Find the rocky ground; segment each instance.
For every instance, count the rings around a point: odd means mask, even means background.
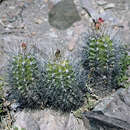
[[[93,28],[93,23],[92,19],[96,20],[100,17],[106,21],[103,23],[107,25],[107,29],[112,28],[114,33],[119,30],[120,37],[126,44],[130,44],[130,0],[89,0],[74,0],[74,5],[72,0],[66,0],[62,2],[59,0],[3,0],[0,4],[0,71],[2,75],[2,71],[7,60],[7,52],[8,48],[13,48],[23,42],[27,43],[27,45],[31,45],[35,44],[40,48],[41,54],[45,56],[45,54],[51,57],[55,52],[59,49],[62,56],[65,58],[73,59],[72,62],[75,61],[75,64],[79,59],[79,55],[78,53],[84,41],[84,33],[88,31],[92,26]]]
[[[28,45],[37,44],[41,50],[41,54],[46,55],[51,57],[55,53],[58,48],[64,58],[69,58],[71,61],[76,63],[80,58],[79,54],[81,49],[81,47],[84,43],[83,39],[85,38],[84,33],[89,31],[88,30],[92,27],[93,23],[92,19],[96,20],[100,17],[105,20],[104,24],[106,24],[108,31],[110,27],[112,32],[116,32],[119,30],[120,35],[121,39],[124,39],[125,43],[129,44],[130,38],[129,36],[130,32],[130,20],[129,22],[130,14],[130,2],[124,0],[108,1],[92,0],[94,1],[82,0],[74,0],[74,4],[72,0],[67,0],[60,2],[62,0],[14,0],[8,1],[10,0],[4,0],[0,5],[0,56],[0,61],[1,65],[0,69],[4,69],[3,67],[6,61],[6,51],[9,47],[13,48],[23,42],[27,43]],[[90,18],[89,13],[91,16]]]

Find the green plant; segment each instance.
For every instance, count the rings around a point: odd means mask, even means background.
[[[19,128],[15,126],[14,125],[11,129],[10,127],[10,130],[27,130],[24,128]]]
[[[31,52],[27,52],[26,50],[23,50],[23,52],[19,52],[18,54],[14,54],[12,57],[11,55],[8,66],[8,79],[7,81],[9,85],[10,91],[9,90],[10,99],[15,99],[17,103],[18,103],[22,106],[20,107],[31,108],[40,107],[40,105],[38,91],[41,91],[39,90],[38,89],[38,84],[39,80],[41,77],[41,73],[42,69],[38,60],[37,59],[35,54]]]
[[[128,67],[130,64],[130,56],[128,56],[128,54],[126,50],[124,49],[126,48],[122,48],[120,49],[120,53],[121,57],[120,55],[120,61],[118,62],[118,66],[120,66],[115,69],[117,70],[118,68],[118,75],[115,76],[115,79],[117,79],[118,85],[121,85],[126,87],[130,85],[128,81],[129,74],[127,73],[128,69]]]
[[[2,96],[3,98],[2,91],[2,86],[4,85],[0,84],[0,115],[3,111],[2,108],[3,104],[2,106],[3,101]]]
[[[121,86],[121,82],[122,84],[126,79],[127,81],[127,76],[126,72],[130,63],[130,61],[127,50],[126,49],[122,44],[122,43],[111,39],[110,36],[103,34],[104,35],[99,34],[95,34],[89,36],[83,50],[83,66],[86,72],[87,76],[87,83],[89,83],[93,89],[96,85],[96,89],[100,89],[102,85],[105,89],[110,89],[111,86],[111,92],[113,88],[117,88]]]
[[[26,92],[29,86],[34,84],[36,79],[38,78],[38,67],[36,58],[30,54],[20,54],[18,55],[13,57],[10,70],[10,83],[18,89],[23,93]]]
[[[46,107],[50,107],[54,109],[59,110],[66,112],[78,109],[84,102],[84,98],[86,90],[86,88],[76,79],[76,75],[68,61],[64,60],[63,62],[58,62],[57,58],[54,62],[46,62],[42,59],[39,57],[39,53],[37,53],[34,47],[34,51],[27,51],[27,46],[24,42],[22,45],[21,51],[10,56],[10,58],[8,66],[8,80],[7,80],[9,88],[9,99],[15,99],[16,103],[19,103],[18,107],[33,109]],[[43,64],[40,63],[43,62]]]
[[[84,102],[84,97],[86,92],[83,88],[85,87],[83,86],[79,86],[81,85],[77,82],[75,74],[72,67],[67,60],[63,60],[63,61],[51,63],[48,63],[46,66],[46,70],[44,80],[44,89],[42,93],[43,93],[45,102],[46,102],[45,104],[49,107],[54,108],[52,109],[60,110],[64,112],[68,112],[72,110],[75,110],[82,106]]]
[[[4,94],[3,90],[4,84],[2,77],[0,77],[0,121],[1,123],[1,119],[6,113],[6,112],[4,108],[5,108],[4,105],[4,96],[3,92]]]

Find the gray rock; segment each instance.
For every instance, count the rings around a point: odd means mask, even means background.
[[[87,12],[89,15],[90,17],[91,15],[92,19],[96,21],[99,17],[103,18],[104,20],[109,22],[110,25],[117,25],[119,24],[119,20],[111,10],[103,10],[106,9],[114,8],[115,6],[115,4],[113,3],[108,3],[108,5],[106,1],[98,0],[96,2],[93,0],[89,1],[91,0],[80,0],[81,2],[82,9],[83,7]],[[99,12],[98,8],[99,9],[97,5],[101,5],[105,7],[102,8],[103,12],[102,10],[99,14]]]
[[[100,17],[104,19],[104,20],[109,22],[110,25],[119,25],[120,23],[119,19],[117,18],[111,10],[106,10],[98,16],[100,16]]]
[[[106,5],[105,4],[104,9],[108,9],[115,8],[115,4],[114,3],[110,3]]]
[[[73,116],[73,114],[65,113],[67,114],[62,114],[59,112],[57,112],[47,109],[44,110],[38,111],[25,111],[19,112],[15,115],[16,123],[15,121],[14,126],[17,126],[19,128],[25,128],[27,130],[88,130],[87,127],[86,129],[82,121],[83,120],[78,119]]]
[[[17,113],[16,118],[17,116],[16,121],[14,125],[16,127],[20,129],[21,128],[25,128],[27,130],[40,130],[39,126],[36,121],[35,121],[31,115],[32,114],[25,112],[27,113],[24,112],[20,112],[22,113]]]
[[[112,130],[129,130],[130,128],[130,87],[127,89],[120,89],[116,92],[110,97],[104,98],[103,101],[96,106],[92,112],[86,112],[83,119],[88,118],[92,127],[93,123],[95,124],[95,128],[101,127],[101,128],[105,127],[106,128],[102,130],[108,130],[112,128],[114,129]]]
[[[106,1],[102,0],[97,0],[96,3],[100,6],[106,5],[108,3]]]
[[[120,89],[113,95],[113,99],[112,99],[107,103],[106,104],[106,99],[103,100],[103,101],[105,105],[104,104],[104,108],[105,109],[101,110],[104,114],[104,115],[115,118],[128,122],[130,125],[130,102],[129,104],[130,98],[130,86],[129,88],[125,90],[126,89]],[[101,103],[102,105],[102,102],[98,104],[94,110],[95,111],[99,111],[99,107],[100,108],[102,107]]]
[[[106,116],[99,112],[94,112],[95,111],[91,112],[85,112],[84,115],[84,123],[86,120],[86,118],[89,119],[90,124],[91,126],[91,130],[129,130],[130,126],[130,124],[122,120],[117,119],[109,117],[110,116]]]
[[[62,30],[64,30],[70,27],[71,25],[72,27],[72,24],[80,20],[81,20],[81,19],[75,6],[73,2],[73,0],[64,0],[60,2],[59,2],[53,7],[49,13],[49,21],[50,25],[51,25],[56,28]]]
[[[122,88],[120,89],[116,92],[110,96],[108,96],[102,99],[98,104],[98,106],[97,104],[93,110],[94,111],[102,111],[104,114],[104,110],[105,110],[107,105],[113,100],[114,100],[115,93],[116,94],[120,92],[125,90]]]
[[[63,0],[50,0],[50,2],[54,3],[52,4],[57,4],[59,2]]]
[[[89,14],[90,16],[91,14],[92,19],[96,19],[95,20],[99,18],[99,15],[97,10],[95,6],[96,5],[94,5],[92,0],[80,0],[81,2],[81,6],[85,9],[86,9]]]

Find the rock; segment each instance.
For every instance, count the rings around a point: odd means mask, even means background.
[[[104,10],[106,11],[102,10],[100,13],[100,16],[98,16],[104,19],[104,20],[109,22],[109,25],[117,25],[121,22],[119,20],[114,14],[111,10]]]
[[[99,18],[99,15],[95,6],[93,5],[92,0],[79,0],[81,1],[81,5],[94,20],[95,18],[95,20]]]
[[[70,43],[68,45],[68,49],[69,51],[73,51],[73,50],[75,46],[75,41],[76,43],[75,39],[72,39]]]
[[[62,114],[59,112],[57,112],[47,109],[43,110],[37,111],[25,111],[25,110],[21,112],[19,112],[15,115],[16,123],[15,121],[14,126],[16,126],[20,128],[25,128],[27,130],[88,130],[87,127],[86,129],[84,125],[82,121],[83,120],[77,119],[72,115],[74,114],[65,113],[67,114]]]
[[[104,130],[111,130],[111,127],[115,128],[112,130],[129,130],[130,128],[130,87],[127,89],[120,89],[111,96],[103,99],[93,110],[94,111],[85,113],[84,118],[88,118],[91,123],[90,122],[91,126],[94,122],[96,128],[99,127],[103,128],[103,127],[107,128]],[[98,126],[97,124],[98,122]]]
[[[71,25],[72,27],[72,24],[80,20],[81,20],[81,19],[75,6],[73,2],[73,0],[64,0],[60,2],[59,2],[53,7],[49,13],[49,21],[50,25],[51,25],[56,28],[62,30],[64,30],[70,27]]]
[[[36,32],[33,32],[31,33],[33,37],[34,36],[36,35]]]
[[[37,24],[42,24],[44,22],[40,19],[34,19],[34,22]]]
[[[104,13],[105,10],[102,8],[100,8],[99,12],[100,14]]]
[[[15,6],[11,6],[8,8],[14,10],[15,8]]]
[[[54,4],[56,4],[61,1],[63,0],[48,0],[49,3],[49,1],[52,2]]]
[[[103,106],[105,106],[103,110],[101,110],[104,114],[104,115],[119,119],[127,122],[130,124],[130,103],[127,101],[130,100],[130,86],[129,88],[125,90],[126,89],[120,89],[116,92],[114,93],[112,97],[109,101],[110,102],[106,102],[106,99],[103,100],[103,101],[105,105]],[[95,111],[99,111],[99,107],[100,109],[102,106],[100,108],[100,103],[94,110]]]
[[[104,5],[104,9],[108,9],[115,8],[115,4],[114,3],[111,3],[107,4],[105,7]]]
[[[108,3],[106,1],[102,0],[97,0],[96,3],[100,6],[106,5]]]
[[[81,11],[81,16],[82,16],[86,15],[86,11],[84,10]]]
[[[91,125],[91,130],[99,130],[97,129],[104,130],[129,130],[130,126],[130,124],[124,121],[118,119],[107,117],[109,116],[106,116],[99,112],[85,112],[84,114],[84,122],[86,122],[85,120],[86,120],[85,118],[87,117],[87,120],[88,118]]]
[[[103,112],[107,105],[113,100],[114,100],[114,98],[115,94],[116,94],[124,90],[123,88],[121,89],[120,89],[112,95],[107,97],[103,98],[101,102],[100,100],[100,103],[98,105],[97,104],[93,110],[96,111],[103,111],[101,112],[105,113]]]
[[[98,6],[94,5],[94,1],[86,0],[80,0],[81,2],[82,7],[84,8],[89,15],[91,18],[92,16],[92,19],[96,21],[97,19],[101,17],[102,18],[106,21],[107,21],[110,23],[108,24],[115,25],[119,24],[119,20],[118,19],[111,10],[103,10],[105,9],[114,8],[115,6],[115,4],[113,3],[106,4],[105,5],[105,1],[103,2],[102,0],[98,0],[97,3],[99,2],[101,5],[101,3],[103,4],[104,2],[105,6],[104,4],[104,7],[96,7]]]
[[[44,0],[45,3],[49,2],[47,1],[49,0]]]
[[[54,7],[54,3],[52,1],[48,1],[48,9],[50,10]]]
[[[14,125],[16,127],[20,129],[23,128],[27,130],[40,130],[40,129],[36,121],[32,119],[32,115],[31,117],[30,113],[20,112],[22,113],[16,113],[18,114],[17,117],[16,121]]]

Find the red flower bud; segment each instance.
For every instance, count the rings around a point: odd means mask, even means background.
[[[97,30],[100,28],[101,24],[100,23],[96,23],[96,26],[95,26]]]
[[[105,21],[101,18],[99,18],[98,21],[99,23],[103,23]]]
[[[27,44],[26,43],[22,43],[22,45],[21,45],[23,49],[26,49],[27,48]]]

